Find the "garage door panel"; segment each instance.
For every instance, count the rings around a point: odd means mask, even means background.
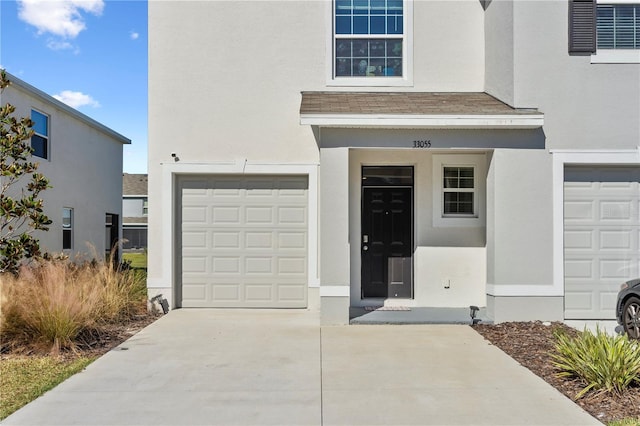
[[[263,249],[267,248],[271,249],[275,249],[276,238],[274,236],[275,232],[271,231],[247,231],[245,234],[245,247],[248,249]]]
[[[241,207],[217,206],[211,207],[212,213],[212,219],[210,223],[212,225],[239,225],[241,222]]]
[[[564,204],[565,214],[564,218],[565,294],[565,317],[569,319],[613,319],[616,297],[620,284],[628,279],[637,277],[640,260],[640,222],[638,218],[640,203],[640,169],[628,167],[605,167],[601,168],[574,167],[565,169]]]
[[[226,250],[233,249],[241,249],[241,232],[237,230],[231,230],[229,231],[211,231],[212,235],[213,235],[212,239],[213,245],[209,248],[216,249],[222,249]]]
[[[293,249],[291,250],[302,249],[306,250],[307,244],[307,238],[305,232],[278,232],[278,248],[282,250]]]
[[[574,249],[581,249],[588,250],[592,249],[593,245],[594,232],[591,230],[582,230],[578,229],[580,230],[566,231],[564,235],[565,246]]]
[[[254,225],[264,226],[267,225],[275,226],[275,215],[274,208],[270,206],[248,206],[245,210],[246,217],[245,218],[245,225],[249,226]]]
[[[599,232],[599,239],[600,241],[599,246],[600,250],[622,250],[627,251],[632,249],[633,234],[634,230],[630,229],[626,230],[603,230]]]
[[[307,223],[307,177],[270,177],[258,176],[241,178],[215,177],[208,178],[205,185],[202,179],[191,179],[180,182],[182,198],[181,220],[182,250],[182,307],[306,307],[307,287]],[[184,187],[192,183],[198,186],[195,191]]]
[[[182,213],[182,217],[183,223],[196,225],[199,224],[205,224],[208,222],[207,217],[207,209],[204,207],[184,206]]]

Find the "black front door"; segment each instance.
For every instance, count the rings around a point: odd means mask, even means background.
[[[362,298],[412,298],[412,292],[412,187],[363,187],[361,248],[362,258],[361,284]]]

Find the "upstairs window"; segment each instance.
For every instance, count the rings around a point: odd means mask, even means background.
[[[342,81],[348,84],[365,80],[365,84],[379,85],[372,80],[384,81],[386,84],[407,79],[408,57],[407,59],[409,31],[407,27],[408,4],[408,0],[333,0],[333,65],[332,78],[334,82]]]
[[[640,49],[640,3],[638,4],[597,4],[597,22],[596,26],[597,38],[597,49]]]
[[[33,136],[31,138],[31,146],[33,150],[33,155],[41,158],[48,159],[49,137],[49,117],[46,115],[35,110],[31,110],[31,119],[34,124],[32,128],[34,132]]]
[[[143,201],[142,211],[142,215],[144,216],[148,216],[148,201],[149,200],[145,199]]]

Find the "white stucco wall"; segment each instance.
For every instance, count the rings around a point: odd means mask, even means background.
[[[320,161],[318,142],[320,138],[311,127],[299,125],[299,111],[302,91],[340,90],[353,91],[482,91],[484,84],[483,10],[478,0],[442,1],[415,0],[412,8],[413,34],[410,51],[413,59],[412,85],[400,87],[335,87],[327,79],[327,68],[331,60],[331,2],[326,0],[258,1],[207,1],[171,2],[150,0],[149,6],[149,209],[149,288],[168,293],[176,277],[172,265],[176,260],[173,248],[173,223],[169,222],[165,206],[174,210],[174,181],[166,175],[178,163],[181,170],[192,170],[206,164],[284,165],[288,164],[317,165]]]
[[[12,84],[2,94],[2,103],[10,103],[16,107],[15,115],[21,117],[29,117],[32,108],[49,115],[49,159],[32,158],[40,163],[38,170],[48,178],[52,187],[41,193],[44,204],[45,213],[53,221],[48,232],[37,232],[43,250],[55,253],[62,251],[62,207],[73,208],[73,250],[66,252],[73,257],[77,254],[86,254],[92,257],[94,249],[98,256],[102,256],[106,247],[105,234],[105,215],[109,213],[119,215],[121,225],[122,215],[122,148],[123,142],[65,111],[67,107],[54,100],[48,101],[25,90],[19,84]]]
[[[512,106],[520,108],[536,108],[545,114],[545,125],[546,145],[547,149],[605,150],[636,149],[640,138],[640,63],[610,64],[592,63],[591,55],[573,56],[568,54],[568,3],[564,0],[494,0],[489,2],[485,13],[486,65],[486,91]]]

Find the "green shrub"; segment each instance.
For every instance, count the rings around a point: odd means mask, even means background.
[[[0,335],[5,342],[8,340],[20,343],[31,342],[49,347],[53,353],[63,349],[73,349],[77,338],[84,331],[96,330],[103,324],[126,320],[133,315],[146,310],[146,292],[144,277],[134,271],[123,271],[113,268],[110,262],[93,262],[77,265],[71,262],[58,260],[48,260],[32,266],[21,268],[17,275],[9,274],[0,274]]]
[[[555,351],[552,355],[555,367],[560,370],[559,377],[577,378],[585,382],[585,388],[576,395],[577,400],[590,391],[615,393],[620,394],[628,387],[634,383],[640,383],[640,343],[628,339],[626,335],[611,336],[598,328],[595,334],[586,329],[575,337],[568,336],[565,332],[559,331],[555,333],[556,340]]]

